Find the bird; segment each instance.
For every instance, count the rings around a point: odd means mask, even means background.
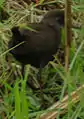
[[[28,26],[24,27],[15,26],[11,29],[12,33],[12,35],[11,39],[8,44],[8,48],[10,49],[11,48],[10,52],[15,58],[17,60],[21,63],[23,68],[22,69],[22,75],[24,75],[24,66],[27,64],[29,64],[37,68],[39,68],[38,77],[39,81],[41,77],[41,72],[44,67],[48,64],[48,62],[53,60],[54,59],[53,55],[56,54],[58,49],[61,42],[61,29],[64,25],[64,10],[51,10],[44,15],[42,20],[38,23],[29,23]],[[17,46],[19,44],[21,45]],[[11,47],[16,47],[14,48]],[[19,43],[23,43],[21,44]],[[29,29],[30,28],[32,29]]]
[[[65,25],[64,24],[64,11],[62,10],[54,10],[50,11],[45,15],[44,16],[40,23],[31,23],[27,26],[29,27],[33,29],[34,30],[30,30],[27,28],[20,28],[17,26],[16,26],[11,29],[12,33],[13,34],[11,39],[8,44],[9,44],[8,47],[11,48],[15,46],[23,41],[25,42],[21,45],[11,50],[10,53],[20,62],[25,65],[27,64],[31,64],[33,66],[37,68],[40,68],[41,65],[42,69],[44,66],[48,64],[49,61],[53,60],[53,56],[57,51],[59,47],[61,40],[61,26]]]

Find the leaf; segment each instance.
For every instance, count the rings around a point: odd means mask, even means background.
[[[5,1],[6,0],[0,0],[0,7],[2,7]]]

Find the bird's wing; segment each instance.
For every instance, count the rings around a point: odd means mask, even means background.
[[[58,34],[56,28],[56,26],[55,25],[51,26],[53,25],[40,24],[42,23],[38,24],[30,24],[29,27],[30,27],[34,30],[26,29],[22,29],[22,32],[25,37],[26,37],[26,42],[25,47],[27,50],[25,51],[29,53],[30,52],[37,52],[38,54],[40,53],[44,53],[51,52],[55,51],[56,47],[57,47],[56,44],[58,45],[58,39],[57,37],[57,42],[56,40],[56,36],[59,37],[56,35]]]

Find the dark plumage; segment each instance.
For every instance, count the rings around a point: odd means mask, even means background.
[[[13,27],[12,30],[13,35],[12,38],[9,43],[9,48],[11,48],[18,44],[19,43],[23,41],[24,41],[24,43],[10,51],[16,59],[17,60],[23,64],[26,65],[26,64],[30,64],[35,67],[38,68],[43,67],[51,60],[53,60],[53,56],[57,51],[59,47],[61,39],[61,26],[64,25],[64,11],[62,10],[54,10],[49,12],[44,16],[44,17],[40,23],[36,24],[37,23],[29,24],[28,27],[30,27],[35,30],[33,30],[31,31],[25,28]]]

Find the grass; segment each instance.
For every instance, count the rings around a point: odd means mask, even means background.
[[[6,7],[2,6],[4,1],[0,1],[0,6],[2,7],[6,8],[7,11],[10,15],[9,19],[0,24],[0,119],[14,119],[12,118],[19,119],[39,119],[40,114],[46,112],[48,112],[47,108],[48,108],[57,101],[61,102],[65,95],[69,95],[68,106],[67,111],[62,115],[60,115],[61,109],[59,107],[58,112],[57,119],[63,118],[61,119],[84,119],[84,90],[82,90],[79,94],[79,100],[80,101],[75,104],[69,102],[71,102],[71,96],[70,94],[83,84],[84,84],[84,55],[84,39],[83,41],[84,35],[84,28],[78,29],[80,30],[73,29],[73,39],[70,51],[70,59],[69,72],[65,72],[64,65],[62,64],[64,62],[63,57],[59,58],[56,55],[54,61],[49,62],[49,64],[43,69],[42,76],[42,80],[44,84],[43,93],[43,100],[42,98],[40,90],[34,90],[29,87],[26,80],[30,80],[29,76],[31,76],[33,80],[32,83],[36,86],[34,87],[38,87],[39,84],[37,80],[36,73],[39,71],[33,67],[30,67],[28,64],[25,70],[25,78],[23,79],[21,75],[21,67],[20,65],[8,52],[7,46],[12,34],[11,33],[10,29],[15,25],[28,24],[28,22],[39,22],[42,17],[42,15],[48,10],[43,10],[39,9],[33,4],[29,5],[29,6],[25,3],[22,2],[22,5],[18,4],[19,3],[15,0],[14,1],[10,0],[12,1],[6,1],[5,6]],[[75,21],[79,21],[83,22],[83,18],[84,16],[83,11],[84,9],[82,3],[84,1],[79,2],[79,0],[74,0],[73,3],[72,9],[74,14],[76,18]],[[48,2],[44,3],[40,0],[40,4],[47,4],[50,8],[55,4],[56,6],[56,1],[54,0],[52,2]],[[60,51],[62,56],[63,55],[62,53],[64,49],[64,42],[62,39],[62,46],[61,44],[62,50]],[[64,1],[60,0],[61,5],[64,5]],[[61,37],[64,39],[64,36]],[[62,60],[62,63],[61,62],[60,60]],[[82,13],[83,15],[80,14]]]

